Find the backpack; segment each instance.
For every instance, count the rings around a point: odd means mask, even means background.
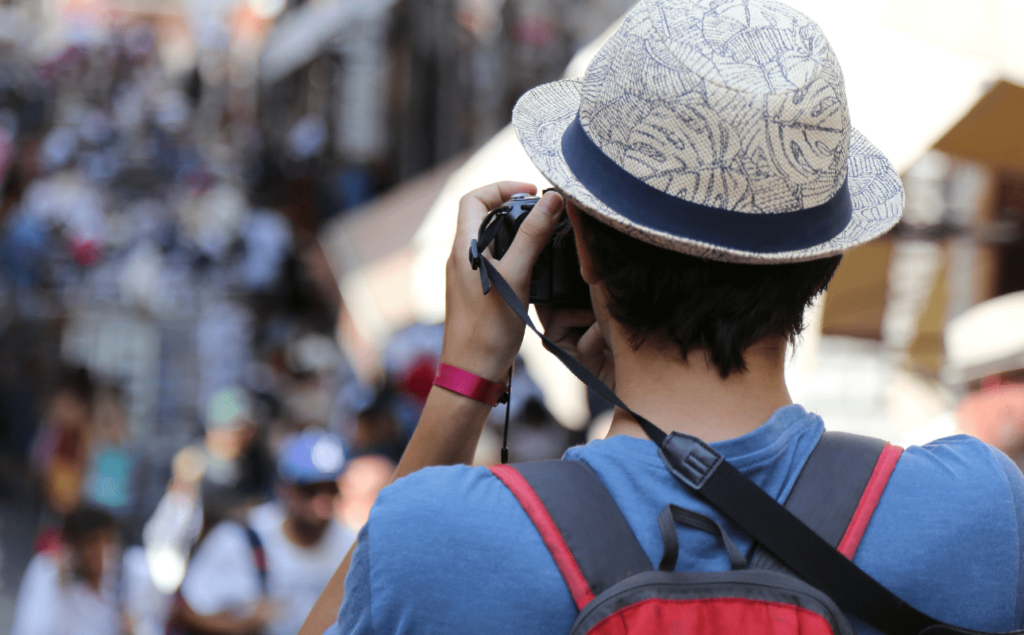
[[[486,217],[468,255],[474,270],[479,270],[483,294],[495,289],[513,312],[575,376],[606,401],[632,415],[649,439],[657,444],[660,458],[674,478],[725,515],[758,543],[750,568],[714,520],[669,506],[658,515],[666,550],[658,571],[653,570],[615,503],[594,474],[580,461],[556,461],[510,466],[504,463],[491,469],[512,490],[541,534],[581,611],[572,632],[607,635],[634,632],[705,634],[763,632],[814,635],[854,635],[840,609],[888,635],[983,635],[987,634],[946,624],[912,607],[852,563],[852,557],[902,450],[880,440],[850,435],[839,441],[840,451],[826,450],[839,433],[826,433],[811,455],[829,456],[805,479],[803,502],[780,505],[707,443],[677,431],[667,433],[633,410],[583,364],[540,332],[513,289],[482,252],[497,232]],[[677,521],[721,536],[733,564],[732,572],[709,573],[673,573],[678,546],[674,525]],[[875,456],[870,473],[862,466],[859,475],[869,474],[862,489],[856,490],[854,473],[844,469],[846,460]],[[857,503],[845,524],[839,523],[832,496],[854,493]],[[737,616],[742,619],[736,623],[723,622]],[[1024,635],[1023,629],[1006,635]],[[571,521],[577,514],[584,522]]]
[[[580,612],[571,631],[572,635],[618,635],[628,633],[686,633],[690,635],[708,635],[724,633],[756,633],[820,635],[855,635],[847,618],[826,594],[795,575],[787,566],[761,546],[757,546],[749,563],[717,522],[705,516],[670,504],[657,517],[664,544],[663,558],[655,570],[617,506],[595,473],[584,462],[563,460],[492,466],[491,471],[509,488],[533,522],[554,559]],[[811,453],[784,506],[845,557],[851,560],[903,449],[879,440],[850,434],[826,432]],[[731,572],[674,572],[678,551],[677,522],[719,536],[730,556]]]

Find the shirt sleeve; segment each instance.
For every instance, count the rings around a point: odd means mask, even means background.
[[[372,613],[372,599],[370,581],[369,522],[359,532],[349,571],[345,580],[345,597],[336,623],[326,631],[325,635],[373,634]]]
[[[1016,605],[1014,615],[1014,629],[1024,628],[1024,475],[1015,463],[1008,456],[992,447],[991,449],[1006,477],[1012,499],[1017,525],[1017,540],[1014,551],[1018,556],[1016,582]]]
[[[45,552],[33,556],[21,582],[14,613],[11,635],[47,635],[54,630],[54,607],[60,604],[59,590],[58,565]]]
[[[201,542],[189,563],[187,572],[180,589],[181,596],[192,610],[202,615],[211,615],[230,610],[243,616],[260,599],[262,592],[251,546],[241,525],[225,520],[213,528]]]
[[[910,446],[903,452],[868,527],[853,562],[908,604],[932,617],[958,627],[988,632],[1007,632],[1021,627],[1021,587],[1022,475],[1002,453],[975,438],[957,434],[919,446]]]

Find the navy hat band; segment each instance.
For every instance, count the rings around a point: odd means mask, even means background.
[[[806,249],[820,245],[839,235],[848,226],[854,211],[846,178],[833,197],[821,205],[797,211],[778,213],[747,213],[721,209],[683,200],[650,186],[621,167],[599,149],[585,132],[577,116],[563,134],[561,145],[565,161],[578,181],[615,212],[636,224],[652,230],[729,249],[758,253],[775,253]]]

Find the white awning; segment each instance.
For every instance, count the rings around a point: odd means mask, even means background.
[[[348,27],[358,21],[379,18],[390,10],[397,0],[320,0],[316,2],[309,2],[283,16],[268,36],[260,60],[260,80],[265,83],[271,83],[281,79],[315,58],[331,41]]]

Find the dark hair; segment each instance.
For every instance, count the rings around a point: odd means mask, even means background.
[[[583,234],[598,276],[609,295],[609,310],[613,318],[632,333],[631,342],[635,350],[651,338],[662,338],[676,345],[684,360],[693,349],[703,349],[722,377],[747,370],[743,354],[750,346],[767,337],[780,336],[791,342],[804,330],[803,314],[814,298],[826,288],[841,259],[837,256],[804,262],[769,265],[736,264],[707,260],[656,247],[626,235],[581,212]]]
[[[67,545],[78,546],[99,532],[117,532],[117,524],[114,518],[108,513],[99,509],[88,507],[81,507],[70,513],[65,517],[61,532],[61,538]]]
[[[61,370],[57,386],[58,391],[68,391],[84,403],[91,406],[93,402],[96,390],[94,382],[87,368],[74,366],[72,367],[66,367]]]

